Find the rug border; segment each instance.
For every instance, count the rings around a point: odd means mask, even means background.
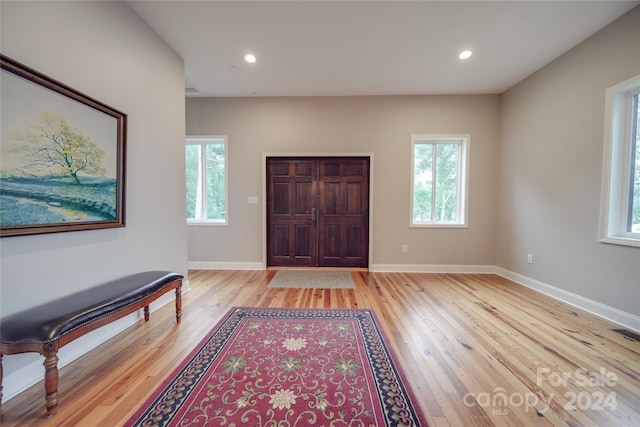
[[[169,372],[159,385],[155,387],[154,391],[144,399],[142,406],[126,421],[125,426],[133,425],[142,415],[147,409],[147,403],[153,403],[161,395],[163,391],[172,381],[175,376],[179,374],[182,369],[199,353],[206,343],[214,335],[239,307],[234,306],[227,311],[216,323],[214,327],[206,334],[186,356],[183,356],[177,366]]]
[[[349,311],[367,313],[371,316],[375,328],[384,346],[385,351],[392,364],[393,370],[400,380],[400,385],[405,392],[419,426],[429,427],[426,415],[422,409],[403,366],[401,365],[391,342],[381,324],[378,316],[374,309],[364,308],[299,308],[277,307],[233,306],[218,320],[215,325],[179,363],[162,381],[144,400],[141,407],[137,409],[135,413],[128,418],[124,425],[129,426],[134,425],[149,407],[148,403],[152,404],[187,364],[203,349],[205,344],[213,337],[224,324],[236,311],[246,309],[256,309],[268,311],[280,311],[284,310],[301,312],[308,311]]]
[[[410,403],[412,404],[414,414],[422,427],[430,427],[426,415],[420,406],[419,402],[404,368],[396,354],[396,351],[393,347],[374,309],[344,309],[347,310],[357,310],[368,311],[371,315],[374,321],[374,324],[383,343],[388,356],[393,363],[393,367],[396,374],[401,380],[401,385],[406,393]]]

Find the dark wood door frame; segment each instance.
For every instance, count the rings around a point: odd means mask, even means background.
[[[267,206],[267,158],[272,157],[280,157],[284,158],[299,157],[308,157],[312,158],[329,157],[369,157],[369,210],[368,233],[368,269],[370,270],[372,266],[373,254],[373,240],[372,236],[373,222],[373,209],[374,157],[373,153],[337,153],[331,152],[329,153],[263,153],[262,158],[262,253],[262,268],[267,269]]]

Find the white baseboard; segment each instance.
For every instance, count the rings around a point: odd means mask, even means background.
[[[640,332],[640,317],[562,289],[557,287],[494,265],[437,265],[415,264],[374,264],[369,270],[373,272],[395,272],[438,273],[481,274],[496,274],[512,281],[563,302],[613,322],[633,331]]]
[[[372,272],[393,272],[416,273],[461,273],[472,274],[494,274],[496,267],[492,265],[445,265],[409,264],[374,264],[368,269]]]
[[[4,376],[2,384],[3,388],[3,403],[9,400],[33,385],[39,383],[43,383],[44,376],[43,357],[36,353],[23,353],[25,354],[4,355],[2,363]],[[60,349],[58,353],[58,369],[62,368],[78,358],[134,324],[143,317],[140,313],[136,312],[89,333],[73,341]],[[42,389],[44,397],[44,384]]]
[[[191,270],[265,270],[265,265],[261,262],[221,262],[199,261],[189,261],[187,264],[187,268]]]
[[[551,285],[508,270],[495,265],[450,265],[428,264],[372,264],[368,270],[372,272],[435,273],[482,274],[496,274],[514,282],[532,289],[571,305],[640,333],[640,317],[620,310]],[[264,270],[265,266],[259,262],[188,262],[188,269],[223,270]]]
[[[636,332],[640,332],[640,317],[601,303],[551,285],[505,269],[495,266],[495,273],[512,281],[563,302],[623,326]]]
[[[4,377],[2,381],[2,402],[6,402],[35,384],[43,382],[44,376],[43,357],[36,353],[23,353],[11,355],[4,355],[2,361]],[[115,336],[144,318],[143,310],[141,309],[136,312],[124,317],[86,334],[64,346],[58,352],[58,368],[60,369]],[[149,308],[152,313],[167,304],[176,302],[174,292],[168,292],[151,303]],[[184,279],[182,289],[183,294],[190,290],[189,280]],[[44,386],[42,385],[42,391],[44,397]],[[42,401],[43,407],[45,402],[43,397]],[[153,321],[152,314],[149,322]]]
[[[413,264],[373,264],[369,270],[373,272],[392,272],[495,274],[581,309],[640,333],[640,317],[617,309],[545,283],[494,265],[435,265]],[[33,353],[5,355],[3,361],[3,401],[5,402],[38,382],[42,382],[44,374],[43,358]],[[61,368],[136,323],[143,317],[141,310],[83,336],[60,349],[58,367]],[[264,270],[263,263],[229,262],[188,262],[188,269],[228,270]],[[171,303],[175,300],[172,294],[168,292],[150,305],[151,313],[166,304]],[[190,290],[189,282],[186,278],[183,283],[183,293]],[[31,358],[28,363],[24,364],[24,358]],[[22,363],[14,363],[22,357]]]

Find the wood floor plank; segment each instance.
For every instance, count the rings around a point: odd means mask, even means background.
[[[138,323],[60,370],[59,413],[51,419],[45,419],[43,388],[41,383],[2,404],[2,426],[121,426],[160,384],[199,343],[230,308],[237,306],[310,308],[368,308],[374,310],[393,350],[432,426],[640,426],[640,344],[612,331],[617,325],[497,276],[474,274],[374,273],[362,270],[351,271],[355,289],[268,289],[267,285],[277,271],[216,271],[194,270],[189,272],[190,291],[183,294],[183,320],[176,326],[174,307],[169,304],[152,313],[150,321]],[[602,372],[612,381],[598,381]]]

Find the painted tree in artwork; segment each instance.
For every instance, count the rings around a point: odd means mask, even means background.
[[[105,152],[88,137],[71,128],[65,119],[52,112],[43,112],[37,121],[28,125],[27,130],[11,135],[21,143],[7,147],[7,154],[12,155],[12,174],[29,177],[68,176],[72,178],[76,184],[81,185],[79,175],[90,175],[103,178],[106,174],[106,170],[100,165]]]

